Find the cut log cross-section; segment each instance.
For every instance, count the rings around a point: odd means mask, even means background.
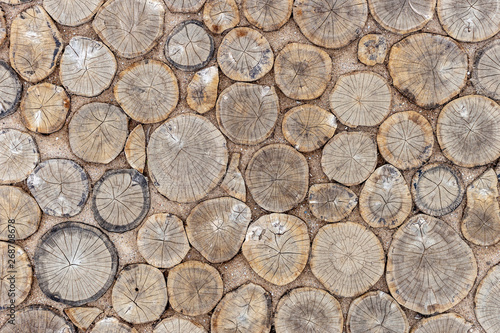
[[[0,184],[7,184],[19,182],[25,180],[28,176],[35,168],[40,160],[38,148],[34,139],[31,135],[14,129],[0,129]]]
[[[169,317],[164,319],[154,327],[153,332],[154,333],[208,333],[202,326],[191,321],[187,319],[176,316],[172,316],[174,317]]]
[[[309,206],[313,215],[318,218],[330,222],[337,222],[347,217],[352,211],[358,203],[358,198],[356,194],[347,187],[333,183],[327,183],[325,184],[315,184],[310,187],[308,201],[309,199]]]
[[[374,66],[377,64],[382,64],[385,60],[387,54],[388,48],[388,43],[387,39],[383,35],[377,34],[367,34],[361,38],[358,44],[358,59],[364,64],[370,66]]]
[[[490,269],[478,286],[475,297],[475,314],[478,321],[487,333],[496,333],[500,324],[500,266],[498,265]]]
[[[22,90],[22,86],[20,81],[17,76],[17,75],[7,62],[0,60],[0,93],[2,97],[0,100],[0,119],[4,118],[10,115],[16,111],[19,102],[21,98]]]
[[[146,160],[146,134],[142,125],[139,124],[131,131],[127,139],[124,150],[127,161],[130,166],[141,173],[144,171]]]
[[[42,214],[38,205],[34,198],[18,187],[10,186],[0,186],[0,240],[10,240],[13,236],[15,240],[22,240],[32,235],[38,228]]]
[[[15,316],[15,324],[10,323],[7,321],[0,329],[0,333],[36,333],[40,332],[53,333],[59,332],[70,333],[77,333],[70,321],[58,314],[53,310],[46,306],[42,305],[30,305],[21,310],[17,310]]]
[[[271,1],[267,0],[244,0],[242,3],[242,9],[245,16],[251,24],[264,31],[271,31],[280,29],[289,19],[292,13],[293,4],[293,0],[275,0]]]
[[[165,2],[168,8],[171,12],[180,13],[195,13],[199,11],[206,1],[207,0],[165,0]]]
[[[43,6],[50,16],[57,22],[62,25],[71,26],[78,26],[91,20],[94,15],[105,1],[106,0],[43,0]]]
[[[10,242],[0,242],[0,255],[2,259],[0,259],[0,307],[3,309],[10,309],[12,306],[17,307],[27,298],[32,286],[33,276],[32,267],[27,254],[21,247]]]
[[[136,329],[131,327],[128,325],[120,321],[114,317],[105,317],[97,322],[91,330],[90,332],[93,333],[138,333]]]
[[[213,66],[199,71],[195,74],[188,86],[186,100],[189,106],[194,110],[201,114],[203,114],[211,110],[215,105],[217,98],[217,93],[219,81],[219,74],[217,66]]]
[[[64,311],[69,318],[78,328],[85,331],[90,327],[95,320],[103,311],[96,307],[74,307],[70,308],[63,309]]]
[[[237,4],[236,4],[235,0],[210,0],[204,5],[203,18],[204,23],[211,32],[219,34],[238,25],[240,21],[240,16]]]
[[[440,315],[431,317],[423,319],[419,322],[412,328],[411,333],[446,333],[450,332],[457,333],[469,333],[473,325],[465,320],[464,318],[456,314],[452,313],[447,313]]]
[[[246,188],[245,181],[241,172],[239,168],[239,164],[241,155],[240,153],[233,153],[226,174],[220,186],[226,193],[235,198],[244,202],[246,201]]]
[[[483,48],[477,51],[475,60],[474,62],[471,81],[473,82],[474,86],[479,93],[495,100],[500,100],[500,40],[494,40],[489,43]]]

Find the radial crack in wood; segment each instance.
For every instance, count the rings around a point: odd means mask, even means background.
[[[124,150],[127,162],[133,168],[141,173],[144,171],[146,160],[146,135],[143,127],[140,123],[132,130],[127,139]]]
[[[308,201],[311,212],[315,217],[328,222],[337,222],[347,217],[352,211],[358,203],[358,198],[356,194],[347,187],[338,184],[330,183],[323,184],[315,184],[310,187]]]
[[[17,75],[7,62],[0,60],[0,93],[2,97],[0,100],[0,119],[4,118],[10,115],[16,111],[19,102],[21,98],[22,90],[22,85]]]
[[[5,310],[9,309],[16,308],[27,298],[32,286],[33,276],[32,267],[28,256],[24,249],[12,242],[16,239],[13,239],[8,242],[0,242],[0,308]]]
[[[80,329],[86,331],[92,324],[95,320],[103,311],[96,307],[74,307],[70,308],[67,308],[63,310],[73,323],[76,326]]]
[[[500,266],[498,265],[491,268],[481,282],[480,282],[476,292],[474,301],[475,303],[475,314],[478,321],[484,330],[488,333],[496,333],[500,324]]]
[[[61,332],[68,333],[76,333],[76,331],[70,321],[69,321],[50,308],[44,305],[31,305],[16,311],[15,324],[13,325],[7,321],[0,329],[0,333],[36,333],[40,332],[51,333],[57,333]]]
[[[466,333],[471,332],[472,324],[468,322],[462,317],[454,313],[448,313],[423,319],[419,322],[412,328],[411,333],[446,333],[450,332],[457,333]]]
[[[242,5],[242,11],[246,18],[251,24],[264,31],[271,31],[280,29],[285,23],[287,23],[292,13],[293,4],[293,0],[243,0]]]
[[[136,329],[129,326],[121,322],[117,319],[113,317],[107,317],[98,321],[90,332],[93,333],[138,333]]]
[[[383,64],[385,60],[387,54],[388,48],[388,43],[387,38],[380,34],[367,34],[360,39],[358,45],[358,53],[357,53],[359,61],[368,66],[374,66],[377,64]]]
[[[165,2],[169,10],[170,11],[176,13],[195,13],[199,11],[204,4],[205,4],[206,0],[165,0]]]
[[[202,326],[191,321],[177,316],[173,316],[164,319],[153,328],[153,333],[208,333]]]
[[[201,114],[203,114],[214,108],[217,99],[219,79],[218,66],[212,66],[199,71],[194,76],[187,88],[187,93],[186,100],[190,108]]]
[[[25,180],[28,176],[35,168],[40,161],[40,157],[36,143],[34,139],[30,134],[13,129],[0,129],[0,184],[7,184],[16,183]]]
[[[227,30],[235,27],[239,24],[240,20],[240,16],[238,6],[234,0],[210,0],[205,3],[203,14],[203,19],[204,23],[210,31],[214,33],[219,34]]]
[[[43,6],[50,16],[59,24],[69,26],[78,26],[91,20],[94,15],[105,1],[106,0],[43,0]]]
[[[22,240],[27,238],[37,231],[41,218],[42,214],[40,209],[34,198],[25,192],[20,188],[12,186],[0,186],[0,240]]]
[[[500,100],[500,41],[494,40],[476,52],[474,64],[473,65],[472,76],[471,80],[478,93],[496,100]]]
[[[246,202],[246,186],[245,181],[241,172],[239,168],[239,164],[241,155],[240,153],[233,153],[231,156],[231,160],[227,169],[226,174],[220,186],[226,193],[235,198],[244,202]]]

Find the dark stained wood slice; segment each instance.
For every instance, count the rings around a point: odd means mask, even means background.
[[[0,242],[0,255],[2,259],[0,261],[0,307],[3,309],[9,309],[13,306],[16,308],[27,298],[32,286],[33,277],[32,266],[28,256],[22,247],[14,244],[14,239],[9,242]]]
[[[192,333],[208,333],[202,326],[187,319],[176,316],[171,316],[173,317],[168,317],[164,319],[153,328],[153,333],[187,333],[185,332]]]
[[[496,333],[500,323],[500,266],[496,265],[489,270],[484,278],[480,282],[476,292],[474,301],[475,303],[475,314],[478,321],[486,333]]]
[[[471,80],[479,95],[480,94],[496,100],[500,100],[500,41],[496,40],[493,40],[484,47],[480,49],[476,52],[475,59],[473,67]]]
[[[357,53],[359,61],[368,66],[373,66],[377,64],[382,64],[385,60],[388,50],[388,43],[387,38],[380,34],[367,34],[360,39],[358,45],[358,53]]]
[[[86,331],[92,324],[95,320],[103,311],[96,307],[73,307],[71,308],[65,308],[64,311],[73,323],[76,326],[80,329]]]
[[[43,0],[43,7],[52,18],[59,24],[69,26],[78,26],[91,20],[94,15],[100,7],[106,0]]]
[[[263,0],[243,0],[242,5],[242,10],[244,15],[251,24],[264,31],[271,31],[280,29],[289,19],[292,13],[293,0],[277,0],[273,1]]]
[[[234,0],[208,0],[204,7],[203,14],[203,19],[204,23],[210,31],[214,33],[219,34],[238,25],[240,21],[240,16],[238,6]]]
[[[308,199],[310,208],[312,213],[315,217],[328,222],[337,222],[347,217],[352,211],[358,203],[358,198],[356,194],[347,187],[333,183],[327,183],[323,184],[315,184],[310,187]]]
[[[119,321],[119,320],[114,317],[105,317],[97,322],[91,330],[90,333],[138,333],[136,329],[131,327],[128,325]]]
[[[212,66],[196,72],[188,86],[186,100],[190,108],[191,108],[201,114],[203,114],[214,108],[217,99],[219,79],[219,75],[217,66]]]
[[[466,333],[471,332],[472,324],[468,322],[462,317],[454,313],[448,313],[423,319],[419,322],[412,328],[411,333],[446,333],[450,332],[459,333]]]
[[[34,198],[25,192],[20,188],[12,186],[0,186],[0,240],[6,241],[14,237],[14,240],[22,240],[32,235],[38,228],[42,214],[40,209]]]
[[[199,11],[206,1],[207,0],[165,0],[165,2],[168,8],[171,12],[186,13],[195,13]]]
[[[15,326],[7,322],[0,328],[0,333],[37,333],[41,332],[52,333],[60,332],[69,333],[77,333],[70,321],[66,319],[47,306],[43,305],[30,305],[16,312],[15,316]]]
[[[20,81],[17,76],[17,75],[7,62],[0,60],[0,93],[2,97],[0,100],[0,119],[4,118],[10,115],[16,111],[19,102],[21,98],[22,90],[22,86]]]
[[[34,170],[40,160],[40,156],[36,142],[30,134],[14,129],[0,129],[0,184],[8,184],[22,181],[27,178],[30,173]]]
[[[246,201],[246,186],[245,181],[241,172],[239,168],[239,164],[241,155],[240,153],[233,153],[231,156],[231,160],[229,164],[227,169],[226,174],[220,186],[226,193],[235,198],[244,202]]]
[[[141,173],[144,171],[146,160],[146,135],[143,127],[140,123],[131,131],[127,139],[124,150],[127,161],[131,167],[135,169]]]

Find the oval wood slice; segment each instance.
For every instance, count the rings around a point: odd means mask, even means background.
[[[19,102],[21,98],[22,90],[22,86],[20,81],[17,76],[17,75],[7,62],[0,60],[0,94],[3,96],[0,100],[0,119],[4,118],[10,115],[16,111]]]
[[[205,263],[197,261],[187,261],[176,266],[170,270],[168,274],[167,285],[170,304],[174,310],[184,315],[193,316],[201,315],[209,312],[215,307],[223,295],[223,282],[219,273],[215,268]],[[197,298],[192,296],[197,294]]]
[[[165,278],[162,272],[158,269],[150,265],[144,264],[132,264],[124,267],[118,276],[112,291],[112,300],[113,308],[119,316],[128,322],[135,324],[141,324],[153,321],[158,320],[166,308],[168,300],[167,288]]]
[[[169,317],[164,319],[153,328],[153,333],[187,333],[185,332],[192,333],[208,333],[202,326],[195,323],[191,321],[177,316],[172,316],[174,317]]]
[[[359,36],[367,20],[368,12],[368,7],[365,0],[341,1],[331,0],[295,0],[293,10],[293,18],[306,38],[316,45],[328,48],[339,48],[348,44]]]
[[[287,23],[292,13],[293,0],[277,0],[273,1],[263,0],[244,0],[242,3],[242,10],[244,15],[251,24],[264,31],[271,31],[280,29],[285,23]]]
[[[176,13],[195,13],[199,11],[206,1],[207,0],[165,0],[165,2],[169,10],[170,11]]]
[[[301,219],[292,215],[274,213],[269,215],[264,215],[250,225],[247,232],[242,248],[242,252],[253,270],[261,277],[272,284],[279,285],[285,285],[295,280],[303,271],[307,262],[309,254],[309,245],[310,241],[307,226]]]
[[[27,238],[37,231],[41,218],[42,214],[40,209],[34,198],[25,192],[20,188],[12,186],[0,186],[0,240],[21,240]]]
[[[216,116],[222,132],[232,141],[238,144],[254,145],[260,143],[266,139],[272,134],[278,118],[279,112],[279,100],[274,87],[245,83],[235,83],[222,91],[217,101],[216,108]]]
[[[16,312],[15,324],[13,325],[7,321],[0,329],[0,333],[9,333],[44,332],[51,333],[53,332],[76,333],[76,331],[71,323],[66,319],[48,307],[43,305],[30,305]],[[29,332],[25,330],[29,328]]]
[[[69,26],[78,26],[91,20],[94,15],[104,2],[106,0],[43,0],[43,6],[50,16],[59,24]]]
[[[79,222],[63,222],[57,224],[42,236],[36,248],[34,258],[35,272],[39,286],[43,293],[52,300],[72,306],[79,306],[99,299],[108,289],[114,281],[118,265],[118,256],[114,245],[105,233],[95,227]]]
[[[157,44],[157,40],[163,35],[164,18],[165,14],[164,2],[160,0],[113,0],[107,2],[100,8],[95,17],[92,24],[93,28],[103,42],[113,50],[119,57],[130,58],[138,57],[147,53]]]
[[[38,150],[35,139],[30,134],[14,129],[0,129],[0,184],[7,184],[20,182],[27,178],[30,173],[34,170],[40,160],[40,156]]]
[[[368,66],[373,66],[377,64],[383,64],[385,60],[387,54],[388,48],[388,43],[387,38],[380,34],[367,34],[361,38],[358,44],[358,53],[357,53],[359,61]]]
[[[447,313],[444,314],[423,319],[412,328],[411,333],[446,333],[450,332],[459,333],[469,333],[473,325],[465,320],[463,317],[454,313]]]
[[[375,234],[362,225],[351,222],[328,224],[321,228],[313,240],[310,263],[312,273],[329,291],[338,296],[345,297],[353,297],[364,293],[376,283],[383,276],[385,265],[385,254],[381,243]]]
[[[475,314],[478,321],[486,333],[495,333],[500,325],[500,266],[498,265],[491,268],[478,286],[475,296]]]
[[[264,147],[259,150],[254,154],[247,167],[245,177],[248,188],[253,198],[258,205],[266,210],[276,212],[284,212],[293,208],[303,200],[306,196],[308,188],[309,176],[309,168],[306,160],[304,156],[291,147],[283,144],[272,144]]]
[[[113,317],[107,317],[98,321],[90,332],[93,333],[137,333],[137,330],[121,322],[117,319]]]
[[[212,66],[199,71],[194,76],[187,88],[187,93],[186,100],[190,108],[201,114],[203,114],[214,108],[217,99],[219,79],[218,66]]]
[[[241,172],[239,168],[239,164],[241,155],[240,153],[233,153],[231,156],[231,160],[228,167],[226,174],[220,186],[226,193],[235,198],[244,202],[246,201],[246,186],[245,181]]]
[[[390,87],[386,80],[381,76],[373,72],[357,72],[340,76],[330,95],[329,101],[331,109],[341,123],[354,128],[358,126],[375,126],[381,123],[390,112],[392,103],[392,95]]]
[[[472,250],[448,224],[441,220],[427,215],[420,214],[412,217],[395,232],[388,254],[386,273],[386,278],[391,294],[399,304],[411,310],[427,315],[444,312],[460,302],[469,292],[473,285],[477,275],[477,265]]]
[[[168,120],[155,130],[150,139],[147,150],[149,174],[153,183],[159,192],[171,200],[179,202],[192,202],[201,199],[215,187],[225,174],[228,158],[228,153],[225,139],[219,130],[205,118],[191,114],[182,114]]]
[[[33,276],[32,268],[27,253],[19,246],[13,243],[14,239],[9,242],[0,242],[0,255],[2,259],[0,262],[0,307],[3,309],[10,309],[12,305],[17,307],[27,298],[32,286]]]
[[[261,78],[272,69],[274,61],[274,55],[270,45],[266,38],[256,30],[244,27],[238,27],[230,31],[223,39],[218,50],[217,57],[218,64],[223,73],[232,80],[239,81],[255,81]]]
[[[73,161],[65,159],[51,159],[40,163],[36,169],[29,176],[27,180],[28,188],[42,210],[44,214],[60,217],[71,217],[79,214],[82,210],[88,198],[90,189],[89,177],[84,169],[79,165]]]
[[[140,123],[131,131],[128,137],[124,148],[126,159],[130,166],[141,173],[144,171],[146,160],[146,135],[143,127]]]
[[[393,81],[393,85],[404,95],[421,107],[428,109],[436,108],[445,103],[458,94],[465,86],[467,79],[468,62],[466,54],[460,45],[450,38],[434,34],[422,33],[408,36],[392,46],[389,57],[388,68]]]
[[[128,118],[119,107],[109,104],[97,102],[93,102],[82,106],[73,116],[69,123],[68,127],[69,141],[72,152],[78,157],[87,162],[105,164],[109,163],[117,157],[123,150],[128,134]]]
[[[315,184],[310,187],[308,201],[309,199],[309,206],[313,215],[317,218],[329,222],[337,222],[347,217],[352,211],[358,203],[358,198],[356,194],[347,187],[338,184],[330,183],[324,184]]]
[[[103,311],[96,307],[74,307],[70,308],[67,308],[63,310],[73,323],[76,326],[80,329],[86,331],[92,324],[95,320]]]
[[[471,80],[478,93],[496,100],[500,100],[500,41],[494,40],[476,52],[475,60],[473,65],[472,78]]]
[[[324,332],[335,333],[341,333],[343,326],[343,317],[341,308],[339,302],[325,290],[307,287],[300,287],[292,290],[280,299],[276,311],[274,319],[276,333]]]
[[[204,5],[203,17],[203,21],[209,30],[214,33],[219,34],[229,29],[236,27],[240,21],[240,16],[237,4],[236,4],[235,0],[210,0]]]

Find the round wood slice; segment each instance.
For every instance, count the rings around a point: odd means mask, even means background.
[[[131,327],[128,325],[121,322],[117,319],[113,317],[105,317],[97,322],[94,327],[90,332],[93,333],[137,333],[136,329]]]
[[[324,184],[315,184],[310,187],[308,201],[309,199],[309,206],[313,215],[317,218],[329,222],[337,222],[347,217],[352,211],[358,203],[358,197],[353,191],[348,188],[338,184],[332,183],[328,183]]]
[[[90,21],[105,0],[43,0],[43,6],[50,16],[59,24],[69,26],[77,26]]]
[[[293,0],[277,0],[273,1],[263,0],[243,0],[242,5],[242,11],[246,18],[251,24],[264,31],[271,31],[280,29],[289,19],[292,13]]]
[[[114,281],[118,265],[118,256],[115,247],[107,235],[97,228],[80,222],[63,222],[57,224],[42,236],[35,251],[34,260],[35,271],[38,283],[43,293],[52,300],[72,306],[79,306],[99,299],[108,289]]]
[[[231,157],[231,161],[229,165],[225,176],[220,186],[226,193],[235,198],[244,202],[246,201],[246,186],[245,181],[241,172],[239,168],[239,164],[241,155],[240,153],[233,153]]]
[[[202,326],[191,321],[177,316],[173,316],[164,319],[153,328],[153,333],[208,333]]]
[[[76,331],[70,322],[50,308],[44,305],[32,305],[25,307],[21,310],[17,310],[15,314],[15,324],[13,325],[7,321],[0,329],[0,333],[36,333],[40,332],[51,333],[56,333],[60,332],[69,333],[76,333]]]
[[[124,150],[127,161],[131,167],[135,169],[141,173],[144,171],[146,160],[146,135],[143,127],[140,123],[131,131],[126,142]]]
[[[247,232],[245,240],[242,247],[242,252],[253,270],[261,277],[270,283],[281,286],[289,283],[295,280],[303,271],[308,261],[310,242],[307,226],[301,219],[292,215],[274,213],[269,215],[264,215],[250,225]]]
[[[1,3],[5,3],[11,5],[16,5],[28,3],[32,1],[33,0],[0,0]]]
[[[79,165],[73,161],[65,159],[51,159],[40,163],[36,169],[29,176],[27,180],[28,188],[42,210],[44,214],[60,217],[71,217],[79,214],[82,210],[88,198],[90,189],[89,177],[84,169]]]
[[[331,0],[295,0],[293,10],[293,18],[306,38],[315,44],[327,48],[339,48],[348,44],[359,36],[367,20],[368,12],[368,7],[365,0],[341,1]]]
[[[205,113],[214,108],[217,99],[219,79],[218,66],[212,66],[199,71],[194,76],[187,88],[187,93],[186,100],[190,108],[201,114]]]
[[[16,111],[19,102],[21,98],[22,90],[22,86],[20,81],[17,76],[17,75],[7,62],[0,60],[0,93],[2,97],[0,100],[0,119],[4,118],[10,115]]]
[[[240,27],[231,30],[223,39],[218,50],[217,59],[220,68],[225,75],[231,79],[237,81],[255,81],[261,78],[272,69],[274,61],[274,55],[270,45],[266,38],[256,30],[244,27]]]
[[[103,42],[113,50],[119,57],[130,58],[138,57],[147,53],[157,44],[157,40],[163,35],[164,18],[165,14],[164,2],[160,0],[112,0],[106,2],[99,10],[94,19],[92,24],[93,28]]]
[[[279,100],[274,87],[245,83],[235,83],[222,91],[218,98],[216,106],[216,116],[222,132],[232,141],[238,144],[254,145],[260,143],[266,139],[272,134],[278,118],[279,112]]]
[[[30,134],[19,131],[15,129],[0,129],[0,184],[7,184],[20,182],[27,178],[30,173],[34,170],[40,160],[40,157],[36,143],[34,139]]]
[[[168,274],[167,285],[170,304],[174,310],[184,315],[193,316],[198,316],[209,312],[215,307],[223,295],[223,282],[219,273],[215,268],[207,264],[197,261],[187,261],[176,266],[170,270]],[[197,298],[192,296],[197,294]]]
[[[85,331],[91,326],[94,321],[103,311],[96,307],[73,307],[71,308],[65,308],[64,311],[73,323],[76,326],[80,329]]]
[[[204,4],[206,0],[165,0],[165,2],[169,10],[169,11],[177,13],[195,13],[199,11]]]
[[[116,100],[127,114],[133,119],[142,123],[155,123],[165,120],[175,108],[179,100],[179,90],[176,77],[173,72],[165,63],[155,60],[144,60],[133,64],[119,74],[118,80],[114,86],[113,90]]]
[[[383,64],[385,60],[387,54],[388,48],[388,43],[387,38],[380,34],[367,34],[360,39],[358,45],[358,53],[357,53],[359,61],[368,66],[373,66],[377,64]]]
[[[428,109],[436,108],[445,103],[458,94],[466,84],[467,78],[468,63],[467,56],[461,46],[452,39],[444,36],[426,33],[421,33],[408,36],[392,46],[389,57],[388,69],[393,81],[393,85],[404,95],[421,107]]]
[[[14,238],[9,242],[0,242],[0,255],[2,259],[0,261],[0,307],[3,309],[10,309],[12,305],[18,307],[27,297],[31,289],[33,277],[32,267],[27,254],[20,246],[14,244]]]
[[[419,322],[412,328],[411,333],[446,333],[450,332],[459,333],[466,333],[471,332],[472,324],[468,322],[462,317],[454,313],[448,313],[423,319]]]
[[[21,189],[13,186],[0,186],[0,240],[21,240],[27,238],[37,231],[41,218],[42,214],[40,209],[33,197],[32,197]]]
[[[478,51],[477,51],[473,66],[472,77],[471,81],[472,81],[478,93],[496,100],[500,100],[500,41],[494,40]]]
[[[191,114],[182,114],[168,120],[155,130],[150,139],[147,150],[149,174],[153,183],[159,192],[171,200],[179,202],[192,202],[201,199],[215,187],[225,174],[228,158],[228,153],[225,139],[219,130],[205,118]]]
[[[486,333],[496,333],[500,323],[500,266],[496,265],[490,269],[481,282],[480,282],[475,295],[475,314],[478,321]]]
[[[128,134],[128,118],[119,107],[109,104],[97,102],[93,102],[83,106],[73,115],[68,127],[69,141],[72,152],[78,157],[87,162],[107,164],[116,158],[123,150]]]
[[[291,147],[283,144],[272,144],[264,147],[259,150],[254,154],[247,167],[245,177],[248,188],[253,198],[258,205],[266,210],[276,212],[284,212],[293,208],[303,200],[306,196],[308,188],[309,176],[309,169],[306,158],[301,154]]]
[[[310,263],[312,273],[329,291],[338,296],[345,297],[353,297],[364,293],[376,283],[383,276],[385,265],[385,257],[384,250],[380,241],[375,234],[365,227],[359,224],[350,222],[325,225],[321,228],[313,240]]]
[[[240,21],[240,16],[237,4],[236,4],[235,0],[210,0],[205,4],[203,14],[203,19],[204,23],[210,31],[214,33],[219,34],[229,29],[236,27]]]

